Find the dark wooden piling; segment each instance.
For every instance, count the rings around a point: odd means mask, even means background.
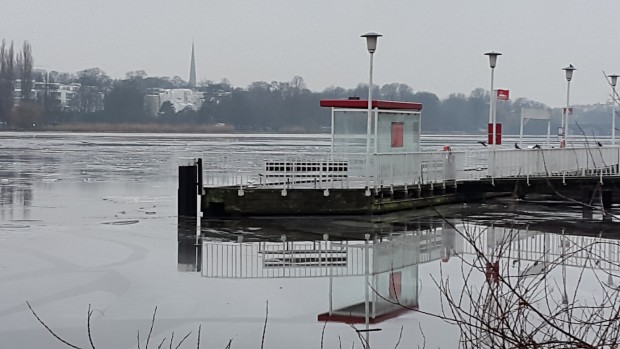
[[[193,165],[179,166],[178,171],[179,176],[178,183],[178,217],[197,217],[197,196],[199,192],[203,188],[202,177],[202,159],[198,159]]]

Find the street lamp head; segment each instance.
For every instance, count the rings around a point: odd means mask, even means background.
[[[566,80],[570,82],[572,80],[573,72],[573,71],[577,69],[571,64],[568,64],[570,65],[562,69],[565,71],[566,75]]]
[[[607,76],[611,79],[611,83],[612,87],[616,87],[617,81],[617,80],[620,75],[612,74],[613,75],[609,75]]]
[[[484,54],[485,55],[489,56],[489,58],[490,68],[494,68],[496,67],[497,59],[498,56],[502,55],[501,53],[492,51]]]
[[[361,36],[361,37],[365,37],[367,41],[367,48],[369,53],[374,53],[376,49],[377,43],[377,39],[383,35],[373,32],[369,32],[369,33],[362,35]]]

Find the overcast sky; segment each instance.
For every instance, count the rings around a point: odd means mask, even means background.
[[[496,71],[496,88],[510,89],[512,98],[526,97],[557,107],[566,103],[566,82],[562,68],[571,63],[578,69],[571,84],[571,100],[574,104],[604,102],[611,92],[601,72],[620,73],[620,0],[520,0],[516,1],[484,0],[305,0],[104,0],[25,0],[13,1],[5,0],[0,7],[0,36],[20,44],[24,40],[31,41],[36,66],[53,70],[73,72],[90,67],[99,67],[117,79],[129,71],[143,69],[151,76],[180,76],[188,80],[191,43],[196,45],[198,80],[228,78],[234,86],[245,86],[254,81],[287,81],[296,75],[302,76],[311,90],[321,90],[331,85],[350,87],[368,80],[368,52],[360,35],[372,30],[382,34],[375,57],[375,83],[404,82],[417,91],[431,91],[443,99],[453,92],[468,93],[476,87],[490,88],[490,70],[485,52],[492,50],[502,52]]]

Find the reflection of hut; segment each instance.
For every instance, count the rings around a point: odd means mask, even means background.
[[[348,277],[333,278],[330,283],[329,302],[329,311],[318,315],[318,321],[332,321],[350,323],[364,323],[368,315],[368,323],[376,323],[397,316],[406,311],[417,308],[418,304],[418,266],[420,254],[415,252],[420,250],[420,235],[406,235],[396,237],[391,240],[357,246],[363,251],[365,262],[365,275]]]
[[[191,224],[179,225],[179,270],[191,270],[196,262],[195,268],[203,277],[223,279],[292,278],[329,278],[328,311],[318,316],[319,321],[335,321],[351,323],[364,323],[366,319],[366,309],[368,304],[368,323],[376,323],[418,307],[418,264],[441,260],[445,248],[461,253],[462,249],[458,237],[453,230],[444,233],[445,227],[433,223],[425,224],[385,224],[378,230],[364,228],[368,237],[375,236],[375,240],[350,240],[334,241],[325,233],[322,240],[294,240],[296,236],[282,235],[275,239],[276,231],[282,232],[278,225],[274,228],[263,221],[248,220],[248,225],[261,232],[254,236],[229,234],[229,229],[214,230],[202,236],[199,253],[192,245],[196,236],[192,229]],[[235,221],[235,231],[244,231],[242,221]],[[289,222],[289,230],[294,231],[293,225]],[[338,231],[331,225],[329,230]]]

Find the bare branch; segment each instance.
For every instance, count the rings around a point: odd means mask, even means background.
[[[82,349],[70,343],[63,339],[58,335],[49,327],[44,323],[34,310],[28,301],[26,301],[26,303],[28,307],[31,312],[42,326],[53,336],[59,341],[68,346],[69,347],[77,349]]]
[[[155,321],[156,317],[157,310],[157,306],[156,306],[153,313],[150,327],[146,342],[145,347],[145,349],[148,349],[148,347],[151,337]]]
[[[92,310],[91,312],[91,305],[90,303],[88,307],[87,324],[87,329],[89,342],[91,346],[92,349],[96,349],[95,348],[92,337],[91,330],[91,320],[93,312]]]
[[[262,335],[261,344],[261,349],[265,348],[264,347],[264,344],[266,332],[267,325],[268,319],[268,301],[266,301],[265,319],[264,324]]]

